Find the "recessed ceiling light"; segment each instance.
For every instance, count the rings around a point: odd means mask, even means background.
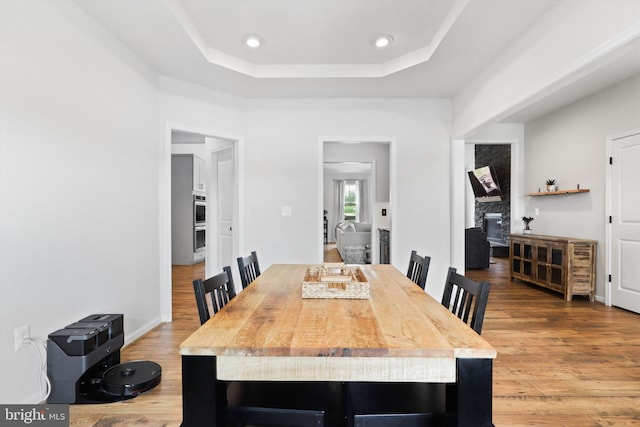
[[[251,36],[247,36],[245,42],[248,47],[252,48],[256,48],[260,46],[261,42],[261,41],[258,37],[254,35],[249,35]]]
[[[375,43],[376,47],[381,48],[388,46],[393,40],[393,37],[389,35],[380,35],[382,36],[378,36],[375,40]]]

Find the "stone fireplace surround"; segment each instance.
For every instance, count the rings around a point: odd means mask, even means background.
[[[477,144],[475,147],[475,163],[476,167],[486,166],[490,165],[494,167],[501,190],[503,200],[495,202],[475,202],[475,226],[480,227],[486,232],[485,215],[489,213],[489,218],[493,217],[490,222],[496,221],[497,214],[501,214],[501,225],[488,239],[492,246],[495,257],[499,254],[495,247],[505,247],[508,257],[508,236],[511,232],[510,225],[511,221],[510,212],[510,202],[511,148],[510,144]]]

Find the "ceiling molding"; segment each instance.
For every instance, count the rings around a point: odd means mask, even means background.
[[[263,79],[274,78],[381,78],[429,61],[468,4],[470,0],[456,0],[453,6],[441,24],[428,45],[382,63],[364,64],[256,64],[226,53],[207,45],[206,41],[194,22],[178,0],[163,0],[166,6],[204,58],[208,62],[251,77]]]

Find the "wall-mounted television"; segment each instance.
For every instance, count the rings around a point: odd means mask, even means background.
[[[502,201],[502,196],[501,191],[495,170],[492,166],[484,166],[468,172],[472,188],[477,201],[483,202]]]

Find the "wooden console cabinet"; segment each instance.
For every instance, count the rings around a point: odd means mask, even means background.
[[[518,279],[535,284],[562,293],[566,301],[571,301],[574,295],[588,295],[591,302],[595,300],[595,281],[596,241],[590,240],[538,235],[530,235],[510,234],[510,274],[511,280]]]

